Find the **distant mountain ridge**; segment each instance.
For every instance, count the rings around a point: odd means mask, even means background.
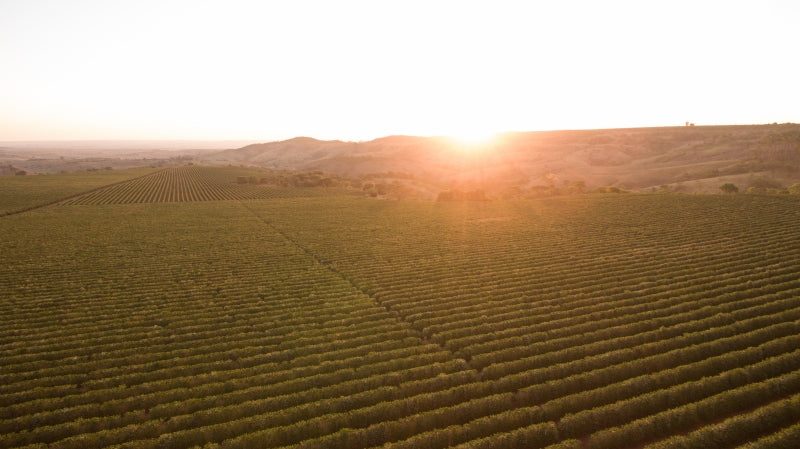
[[[521,132],[503,133],[485,145],[469,147],[445,137],[389,136],[365,142],[325,141],[304,136],[282,141],[255,144],[205,155],[202,161],[215,164],[236,164],[288,170],[316,170],[353,176],[380,173],[404,173],[436,182],[443,186],[476,183],[492,186],[511,183],[529,187],[545,183],[583,181],[589,186],[612,185],[635,189],[650,189],[667,186],[692,191],[714,190],[720,181],[745,182],[747,176],[770,176],[784,183],[800,181],[800,124],[773,124],[769,125],[737,125]]]

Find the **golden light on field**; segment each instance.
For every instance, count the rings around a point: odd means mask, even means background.
[[[796,89],[797,58],[792,58],[800,32],[791,19],[800,13],[800,3],[789,1],[751,2],[631,2],[418,1],[378,2],[364,0],[269,2],[245,0],[107,2],[102,0],[66,2],[8,0],[0,3],[0,140],[35,139],[284,139],[302,135],[325,139],[366,140],[387,135],[449,135],[473,144],[492,132],[563,129],[682,125],[687,120],[699,125],[799,121],[800,89]]]

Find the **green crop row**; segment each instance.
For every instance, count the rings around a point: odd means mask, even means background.
[[[46,205],[53,204],[77,195],[104,188],[110,185],[127,181],[156,172],[158,168],[145,167],[136,169],[114,170],[101,170],[90,172],[83,172],[35,175],[36,176],[0,176],[0,216],[13,213],[29,210]]]
[[[767,404],[785,397],[795,395],[800,391],[800,371],[795,371],[784,375],[756,382],[717,394],[685,405],[677,406],[653,415],[632,421],[624,425],[596,432],[589,437],[588,447],[592,449],[632,446],[672,435],[672,434],[688,430],[699,425],[707,424],[719,418],[721,414],[729,415],[741,413]]]
[[[278,188],[273,186],[242,184],[236,183],[235,171],[229,169],[194,166],[184,166],[164,169],[158,172],[124,183],[117,184],[65,201],[65,205],[88,205],[205,201],[261,199],[313,196],[322,193],[317,189],[289,188]],[[220,176],[220,172],[229,172],[229,176]]]
[[[595,196],[472,203],[392,202],[314,190],[235,183],[243,168],[187,166],[168,169],[92,192],[64,205],[0,217],[0,304],[4,319],[0,331],[0,447],[407,447],[574,447],[582,441],[597,448],[708,441],[738,426],[751,431],[749,439],[731,438],[731,444],[789,441],[800,370],[800,229],[796,226],[800,201],[789,197]]]
[[[784,426],[800,423],[800,393],[792,396],[760,407],[750,412],[737,415],[727,419],[720,423],[710,425],[681,436],[671,437],[660,442],[645,446],[649,449],[663,449],[667,448],[682,449],[702,449],[714,447],[731,447],[736,444],[749,441],[759,436],[779,430]],[[789,447],[799,440],[787,441],[782,447]],[[758,447],[770,447],[767,441],[759,442]]]

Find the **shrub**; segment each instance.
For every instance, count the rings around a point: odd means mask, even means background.
[[[601,193],[626,193],[628,192],[619,187],[615,186],[601,186],[597,188],[596,192]]]

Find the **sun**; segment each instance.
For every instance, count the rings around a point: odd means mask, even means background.
[[[492,145],[498,136],[497,132],[478,129],[467,129],[447,134],[452,141],[456,148],[466,153],[472,153],[480,150],[484,150]]]

